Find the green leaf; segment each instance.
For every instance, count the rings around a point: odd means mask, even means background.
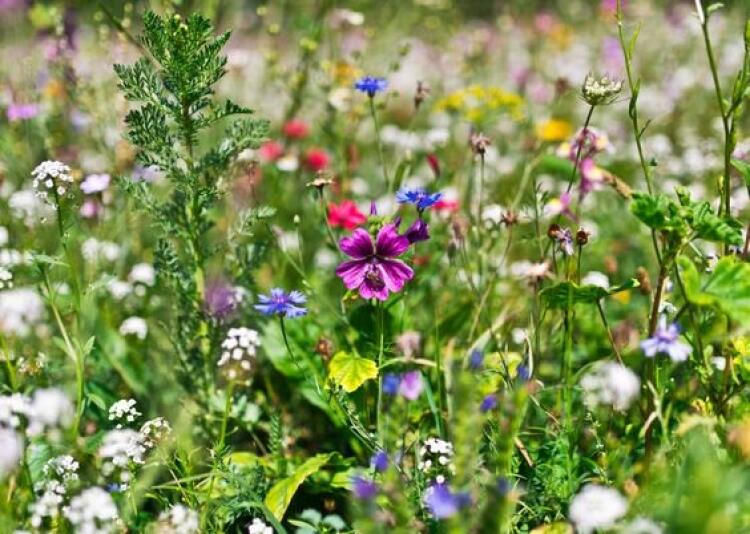
[[[580,286],[573,282],[565,281],[544,289],[540,293],[543,302],[552,309],[566,309],[569,305],[582,304],[593,304],[602,299],[610,295],[631,289],[640,286],[636,279],[631,279],[620,285],[606,289],[599,286],[591,285],[586,285]]]
[[[688,258],[680,257],[677,261],[684,287],[687,300],[697,306],[714,308],[727,315],[734,320],[745,325],[750,324],[750,264],[741,262],[731,257],[724,257],[716,265],[712,272],[705,276],[701,276],[695,266]]]
[[[683,235],[687,233],[688,227],[679,205],[664,195],[650,195],[635,191],[632,195],[631,212],[646,225],[655,230],[663,231]]]
[[[292,475],[276,483],[269,491],[264,501],[266,505],[277,520],[281,521],[294,495],[300,486],[306,479],[320,470],[332,457],[333,453],[319,454],[309,459],[296,469]]]
[[[376,363],[372,360],[354,355],[344,352],[339,352],[334,356],[329,365],[329,375],[332,380],[346,391],[350,393],[358,389],[362,384],[368,380],[376,378],[378,374],[378,369]]]
[[[742,245],[743,241],[742,234],[742,228],[739,222],[731,218],[722,218],[714,214],[708,202],[701,202],[692,206],[692,219],[691,226],[695,234],[698,238],[730,245]]]
[[[738,159],[732,159],[731,163],[742,175],[745,181],[746,186],[750,188],[750,164]]]

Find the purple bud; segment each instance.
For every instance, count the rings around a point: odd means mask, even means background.
[[[352,478],[352,491],[356,499],[368,501],[374,499],[378,492],[378,485],[373,481],[359,475],[357,475]]]
[[[469,359],[469,367],[473,370],[479,370],[482,368],[484,355],[483,355],[482,351],[478,349],[474,349],[471,353]]]
[[[409,227],[404,235],[412,244],[417,242],[424,241],[428,240],[430,237],[428,231],[428,227],[425,221],[421,219],[418,219]]]
[[[371,201],[370,210],[370,215],[374,216],[377,215],[377,209],[375,201]]]

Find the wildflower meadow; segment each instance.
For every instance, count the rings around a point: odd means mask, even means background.
[[[317,534],[321,533],[737,534],[750,532],[750,119],[750,2],[742,0],[325,0],[0,0],[0,533]]]

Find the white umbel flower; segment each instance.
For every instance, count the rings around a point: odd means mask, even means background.
[[[97,454],[102,460],[102,466],[101,471],[104,476],[119,483],[121,489],[126,489],[131,479],[133,471],[139,466],[145,464],[145,457],[148,451],[144,443],[143,437],[139,432],[129,429],[117,429],[106,433]]]
[[[38,197],[48,200],[50,192],[56,197],[60,197],[66,194],[69,186],[73,181],[69,167],[61,162],[57,161],[44,161],[37,166],[32,172],[33,180],[32,184]]]
[[[427,478],[441,484],[445,482],[447,476],[454,474],[455,468],[452,462],[454,452],[452,443],[435,437],[429,437],[420,450],[420,460],[417,467],[424,473]]]
[[[118,517],[118,510],[110,494],[102,488],[94,487],[85,490],[71,501],[70,505],[64,508],[64,515],[74,527],[74,531],[78,534],[108,534],[114,531]]]
[[[13,287],[13,276],[11,272],[4,267],[0,266],[0,289],[9,289]]]
[[[157,530],[158,534],[197,534],[199,531],[199,516],[197,512],[181,504],[175,504],[168,510],[160,514],[159,519],[160,524]]]
[[[4,478],[10,473],[16,469],[19,464],[23,450],[23,442],[19,434],[9,428],[0,428],[0,479]]]
[[[619,411],[627,410],[633,401],[637,399],[640,389],[640,380],[637,375],[625,366],[614,362],[602,362],[595,365],[581,380],[580,384],[584,393],[584,401],[590,409],[601,405],[608,405]]]
[[[254,518],[252,522],[248,527],[248,534],[274,534],[273,528],[266,524],[265,522],[258,518]]]
[[[241,327],[239,328],[231,328],[221,345],[222,352],[217,364],[228,379],[233,381],[238,380],[247,379],[254,366],[257,355],[257,350],[261,344],[259,333],[252,329]]]
[[[30,436],[36,436],[41,434],[46,430],[56,430],[67,427],[70,425],[74,417],[74,408],[70,399],[66,393],[58,388],[53,387],[49,388],[36,390],[33,395],[30,402],[30,408],[27,432]]]
[[[628,507],[626,499],[615,489],[595,484],[588,484],[573,498],[569,510],[569,518],[575,525],[579,534],[590,534],[599,529],[608,529],[614,527],[618,520],[626,514]]]
[[[117,428],[122,428],[121,422],[133,423],[135,420],[143,414],[136,409],[136,401],[133,399],[121,399],[111,405],[108,412],[108,417],[110,421],[117,421]]]
[[[135,316],[127,318],[120,326],[119,333],[124,336],[131,335],[136,336],[139,340],[144,340],[148,333],[148,327],[146,321],[140,317]]]

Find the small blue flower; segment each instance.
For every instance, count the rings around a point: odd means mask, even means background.
[[[388,87],[388,83],[385,78],[365,76],[355,82],[354,86],[358,91],[366,93],[371,98],[373,98],[375,94],[384,91]]]
[[[399,203],[405,203],[414,204],[419,212],[421,212],[437,203],[442,197],[444,193],[440,192],[430,194],[423,188],[416,188],[414,189],[402,189],[396,193],[396,198]]]
[[[479,370],[482,368],[484,356],[482,351],[478,349],[474,349],[471,353],[469,359],[469,367],[473,370]]]
[[[371,467],[378,472],[383,472],[388,469],[389,464],[389,460],[388,455],[384,450],[379,450],[372,455],[370,462]]]
[[[426,489],[424,502],[431,515],[437,519],[444,519],[452,517],[462,508],[471,505],[471,496],[467,493],[454,493],[446,484],[435,484]]]
[[[379,488],[375,482],[360,475],[352,476],[352,491],[356,499],[368,501],[374,499],[378,492]]]
[[[524,364],[520,364],[517,369],[516,377],[519,381],[523,382],[527,382],[530,378],[530,372],[529,367]]]
[[[492,410],[496,407],[498,403],[497,396],[494,394],[490,394],[485,396],[480,405],[480,411],[484,413]]]
[[[678,324],[674,323],[667,325],[666,319],[663,315],[653,336],[641,342],[641,347],[647,357],[653,357],[660,353],[666,354],[675,362],[679,362],[687,360],[692,351],[691,346],[679,340],[680,334],[680,329]]]
[[[286,293],[282,288],[272,288],[269,296],[267,295],[259,295],[259,304],[254,305],[255,309],[266,315],[275,315],[292,318],[299,317],[307,313],[307,309],[301,305],[306,304],[306,297],[299,291],[293,291]]]
[[[384,374],[382,388],[383,393],[387,395],[392,396],[396,395],[398,392],[401,380],[400,376],[396,374],[392,373]]]

